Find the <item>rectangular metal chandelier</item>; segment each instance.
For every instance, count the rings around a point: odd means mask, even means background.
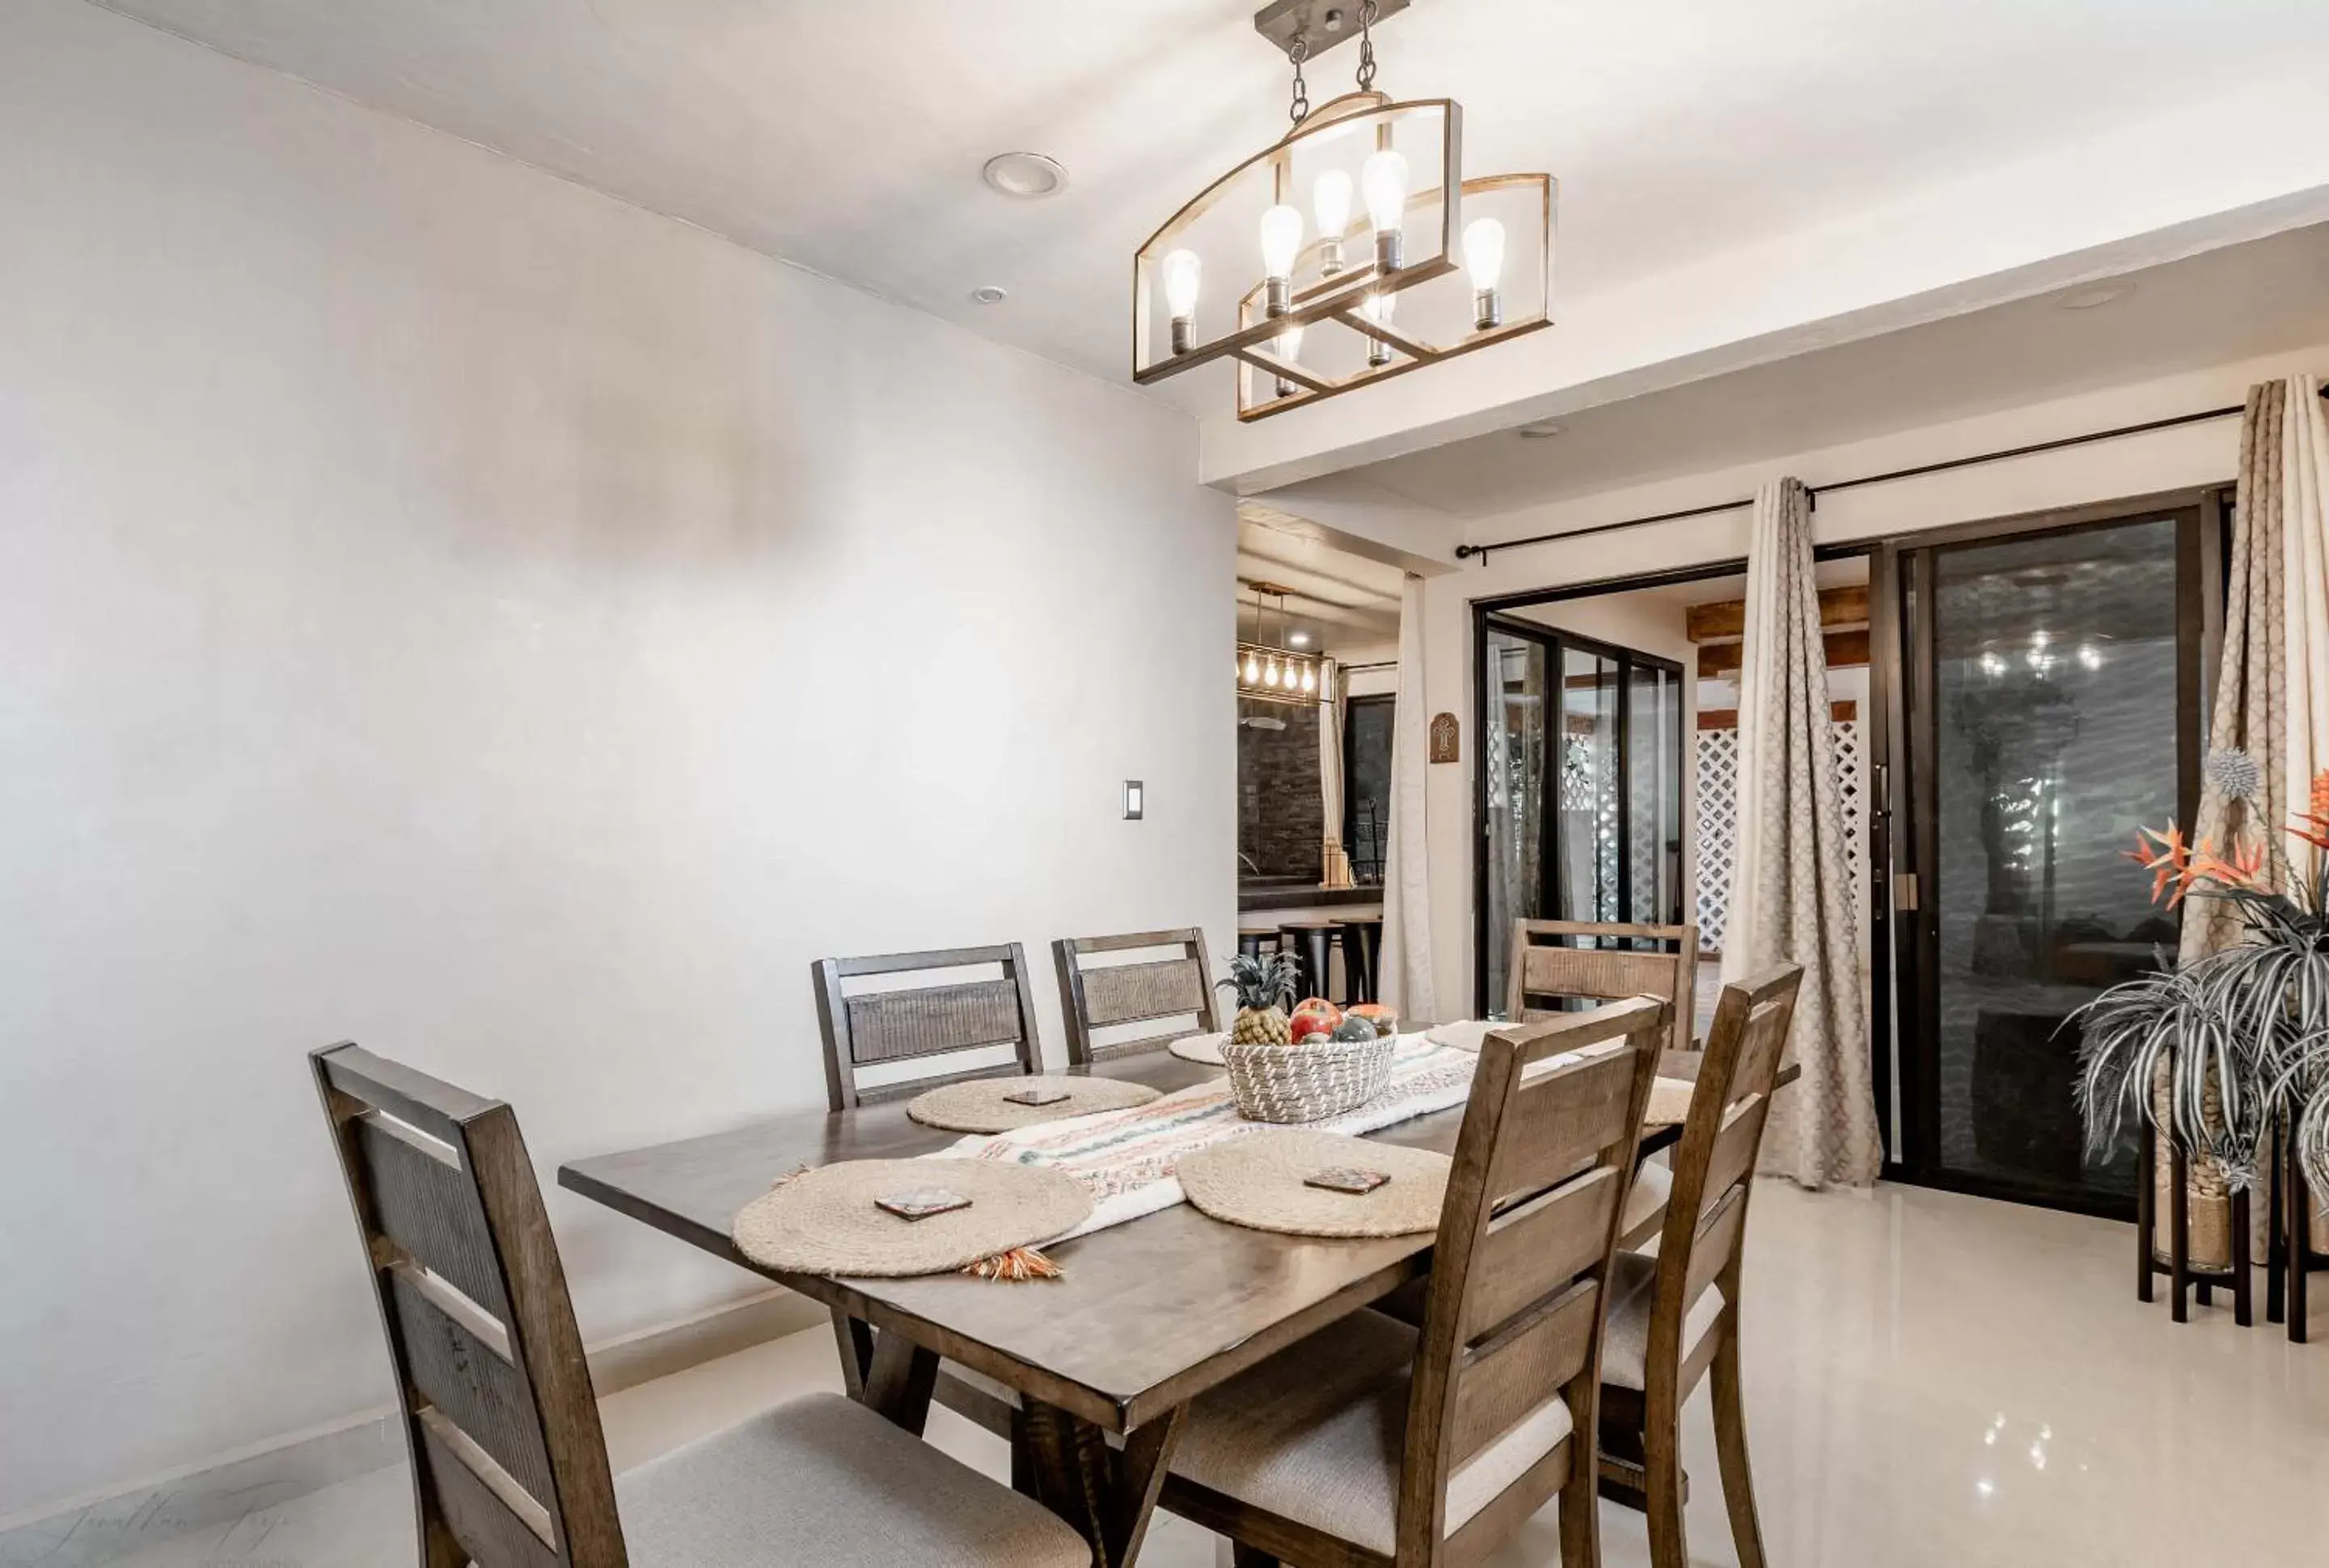
[[[1278,0],[1256,16],[1257,29],[1286,49],[1295,67],[1292,129],[1185,203],[1135,254],[1133,313],[1134,382],[1146,385],[1223,359],[1236,364],[1239,419],[1259,420],[1549,326],[1557,184],[1548,174],[1462,175],[1462,108],[1450,99],[1396,100],[1375,90],[1372,23],[1406,0],[1363,0],[1357,11],[1362,50],[1357,89],[1311,110],[1302,64],[1348,32],[1333,0]],[[1208,274],[1237,280],[1226,298],[1203,288]]]

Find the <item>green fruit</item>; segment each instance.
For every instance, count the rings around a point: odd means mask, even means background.
[[[1377,1031],[1372,1023],[1361,1016],[1347,1015],[1334,1030],[1330,1038],[1338,1043],[1368,1043],[1378,1039]]]

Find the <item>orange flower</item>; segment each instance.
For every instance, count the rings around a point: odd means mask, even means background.
[[[2126,853],[2142,867],[2154,873],[2151,901],[2156,904],[2173,883],[2177,890],[2167,904],[2171,909],[2183,898],[2183,883],[2189,881],[2191,856],[2178,825],[2171,824],[2164,833],[2140,827],[2136,848]]]
[[[2227,887],[2252,888],[2264,865],[2265,855],[2259,847],[2244,850],[2234,847],[2229,860],[2217,855],[2209,842],[2203,839],[2186,869],[2183,881],[2183,891],[2200,880],[2211,881]]]
[[[2316,821],[2329,817],[2329,769],[2324,769],[2314,775],[2311,781],[2308,816]]]

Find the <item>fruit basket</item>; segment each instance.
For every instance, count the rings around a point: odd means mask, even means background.
[[[1240,1009],[1219,1050],[1237,1105],[1246,1119],[1274,1123],[1315,1122],[1354,1109],[1381,1094],[1388,1082],[1396,1044],[1395,1035],[1360,1018],[1345,1027],[1341,1012],[1321,997],[1304,1002],[1289,1021],[1285,1008],[1295,997],[1300,970],[1291,955],[1239,955],[1220,986],[1233,990]],[[1322,1008],[1325,1018],[1305,1016]]]
[[[1298,1044],[1223,1043],[1221,1050],[1230,1083],[1240,1113],[1249,1119],[1276,1123],[1301,1123],[1324,1119],[1355,1109],[1380,1095],[1388,1084],[1396,1044],[1395,1036],[1386,1035],[1361,1042],[1315,1038]]]

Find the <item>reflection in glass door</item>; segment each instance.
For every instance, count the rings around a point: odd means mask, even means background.
[[[1506,990],[1509,932],[1513,920],[1550,918],[1607,922],[1675,922],[1681,914],[1682,710],[1680,666],[1632,650],[1594,643],[1532,623],[1487,617],[1481,623],[1479,821],[1477,1006],[1484,1013],[1500,1006]]]
[[[2136,1167],[2132,1146],[2098,1161],[2086,1157],[2073,1093],[2077,1032],[2064,1022],[2103,988],[2153,968],[2156,950],[2175,949],[2177,919],[2150,904],[2148,882],[2123,856],[2137,826],[2188,821],[2197,776],[2200,514],[2196,508],[2045,533],[1971,539],[1909,553],[1909,687],[1917,709],[1907,732],[1914,772],[1919,914],[1914,1026],[1904,1044],[1907,1173],[1916,1179],[2068,1207],[2132,1213]]]

